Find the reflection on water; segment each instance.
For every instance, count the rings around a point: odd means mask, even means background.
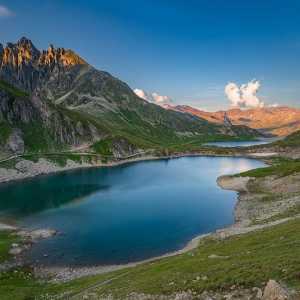
[[[61,265],[84,265],[124,263],[148,258],[181,248],[191,239],[197,235],[208,232],[227,225],[233,222],[233,209],[236,202],[236,193],[217,188],[216,179],[219,175],[239,172],[264,165],[259,161],[241,158],[188,157],[169,160],[149,161],[109,168],[87,169],[47,176],[10,184],[0,185],[0,211],[3,217],[16,217],[19,223],[30,228],[55,228],[62,234],[35,244],[27,257],[28,261],[40,260],[42,264]]]
[[[254,162],[249,159],[250,160],[246,160],[242,158],[236,158],[233,165],[232,161],[228,160],[222,160],[220,164],[220,167],[219,172],[222,174],[231,174],[236,173],[236,171],[238,168],[239,172],[244,172],[252,168]]]
[[[50,209],[54,209],[72,202],[81,200],[97,191],[97,192],[109,189],[108,185],[104,186],[97,184],[90,183],[82,178],[77,182],[73,182],[73,175],[66,174],[57,180],[56,176],[52,176],[32,179],[25,182],[12,183],[4,185],[0,185],[0,193],[2,201],[0,201],[0,215],[11,216],[17,218],[23,217],[29,215]],[[58,180],[63,180],[63,184],[59,184]]]

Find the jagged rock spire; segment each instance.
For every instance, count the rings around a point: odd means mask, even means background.
[[[22,37],[16,44],[19,49],[26,49],[30,50],[32,55],[35,56],[39,55],[40,51],[35,47],[31,40],[25,37]]]
[[[22,37],[17,41],[17,45],[29,45],[33,46],[33,44],[31,40],[23,36],[24,37]]]
[[[49,65],[58,64],[66,67],[70,66],[79,65],[83,65],[87,64],[83,59],[71,50],[67,50],[63,48],[56,48],[51,44],[50,44],[47,50],[42,52],[42,53],[39,58],[39,65]]]
[[[50,77],[52,72],[60,72],[64,73],[68,69],[76,65],[86,65],[87,63],[80,57],[71,50],[66,50],[62,48],[56,48],[52,45],[49,46],[47,50],[39,51],[34,45],[31,40],[25,37],[21,37],[16,43],[7,43],[6,47],[0,46],[0,78],[4,79],[14,85],[20,88],[31,92],[36,88],[41,76],[46,78]]]
[[[86,62],[80,57],[71,50],[67,50],[63,48],[55,48],[51,43],[48,48],[48,49],[41,52],[35,47],[31,40],[25,37],[21,37],[16,43],[7,43],[6,47],[0,46],[0,56],[1,60],[3,59],[3,64],[12,66],[17,67],[25,63],[26,64],[40,65],[59,64],[66,67],[75,65],[80,64],[86,64]]]

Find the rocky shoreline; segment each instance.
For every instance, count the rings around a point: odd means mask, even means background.
[[[46,239],[51,237],[59,233],[53,229],[43,229],[29,230],[22,228],[18,228],[18,227],[0,223],[0,231],[8,231],[13,233],[21,239],[20,242],[12,243],[8,253],[13,258],[0,264],[0,272],[7,271],[17,267],[21,267],[25,265],[23,258],[23,253],[31,248],[33,244],[38,242],[42,239]]]
[[[65,166],[60,166],[54,162],[42,157],[36,162],[22,158],[16,163],[14,167],[0,167],[0,183],[6,183],[45,175],[54,174],[59,172],[70,171],[80,169],[102,167],[112,167],[135,162],[164,159],[171,159],[183,157],[208,156],[213,157],[241,157],[257,159],[263,159],[278,155],[276,152],[261,152],[247,153],[243,152],[229,153],[221,153],[219,154],[213,151],[202,151],[198,152],[183,152],[170,155],[154,156],[156,155],[142,155],[139,157],[110,161],[106,163],[102,162],[96,162],[92,163],[84,162],[76,162],[70,159],[67,159]]]

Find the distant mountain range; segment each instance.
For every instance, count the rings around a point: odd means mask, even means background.
[[[22,153],[26,152],[35,153],[77,147],[81,145],[94,145],[106,139],[121,143],[122,147],[126,144],[126,148],[129,152],[139,148],[166,148],[172,145],[184,144],[193,140],[200,142],[218,139],[239,138],[248,138],[258,135],[257,131],[245,126],[230,126],[201,117],[174,110],[167,110],[138,97],[128,85],[106,72],[95,69],[73,51],[62,48],[55,48],[51,44],[47,50],[38,50],[29,39],[24,37],[15,43],[8,43],[4,48],[0,43],[0,153]],[[103,149],[102,145],[93,149]]]
[[[168,105],[167,109],[188,113],[206,120],[212,123],[219,124],[223,124],[225,114],[233,125],[244,125],[259,130],[264,133],[279,136],[286,136],[296,131],[300,130],[300,109],[288,107],[270,107],[247,109],[243,110],[239,109],[231,109],[227,111],[208,112],[197,109],[190,106],[183,105],[173,106]]]

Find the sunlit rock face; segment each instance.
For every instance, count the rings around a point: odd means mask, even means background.
[[[6,47],[0,46],[0,53],[3,52],[3,58],[2,56],[1,66],[3,67],[7,65],[15,67],[19,67],[23,65],[31,65],[36,68],[45,66],[46,65],[50,66],[51,65],[58,64],[65,67],[69,66],[73,66],[79,64],[86,64],[86,62],[71,50],[67,50],[63,48],[56,48],[51,44],[47,50],[40,51],[36,48],[30,40],[24,37],[16,43],[8,43]]]
[[[86,62],[72,51],[73,50],[67,50],[63,48],[59,48],[55,49],[53,45],[50,45],[47,51],[42,51],[38,61],[39,66],[47,65],[49,66],[57,64],[59,64],[65,67],[77,65],[82,65],[86,64]]]
[[[8,43],[6,47],[0,46],[0,76],[12,84],[31,92],[32,92],[36,89],[40,89],[50,77],[54,73],[66,72],[68,68],[78,65],[87,65],[85,61],[77,55],[71,50],[67,50],[63,48],[56,48],[51,44],[47,50],[39,51],[28,38],[23,37],[16,43]]]

